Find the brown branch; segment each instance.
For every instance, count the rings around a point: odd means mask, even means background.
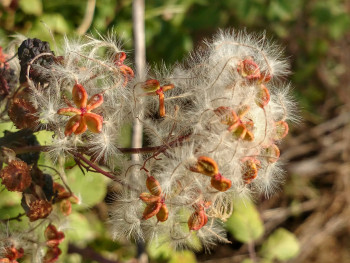
[[[125,154],[137,154],[144,153],[163,152],[167,149],[177,145],[178,144],[180,145],[185,141],[192,135],[190,134],[182,136],[181,136],[167,144],[168,145],[155,146],[151,147],[133,148],[118,148],[119,151]],[[7,136],[2,137],[4,138],[0,138],[0,146],[6,146],[11,149],[15,151],[16,154],[21,154],[31,152],[46,152],[50,151],[51,146],[27,146],[15,148],[8,147],[8,143],[12,140]],[[87,148],[85,147],[78,147],[77,150],[81,152],[87,152]]]
[[[73,156],[79,159],[87,164],[97,172],[100,173],[105,176],[113,180],[117,179],[114,176],[108,172],[102,169],[96,164],[85,157],[81,154],[76,152],[70,151],[69,151]]]
[[[6,223],[6,222],[15,220],[20,222],[21,221],[23,220],[20,218],[27,214],[23,213],[21,213],[17,215],[17,216],[6,219],[0,219],[1,222]]]

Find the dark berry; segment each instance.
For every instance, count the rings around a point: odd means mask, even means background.
[[[18,57],[20,61],[21,68],[20,75],[20,82],[22,83],[27,81],[26,76],[29,63],[37,56],[42,53],[50,53],[54,55],[53,51],[50,50],[49,42],[42,41],[38,39],[34,38],[35,39],[28,39],[24,40],[18,49]],[[33,65],[39,65],[47,69],[54,63],[54,56],[43,56],[37,59],[33,63]],[[45,79],[40,77],[39,67],[32,66],[30,72],[30,77],[33,81],[38,82],[45,82]]]

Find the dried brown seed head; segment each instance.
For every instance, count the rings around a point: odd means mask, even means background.
[[[29,209],[26,214],[29,218],[31,222],[35,221],[39,219],[46,218],[52,211],[52,207],[51,203],[50,203],[45,200],[36,200],[32,202],[31,202],[29,206]]]
[[[27,188],[29,187],[32,181],[32,179],[30,173],[30,168],[25,162],[18,160],[12,160],[7,167],[3,168],[0,172],[0,177],[2,180],[2,184],[10,191],[15,191],[22,192]]]
[[[11,102],[9,107],[8,114],[11,120],[15,125],[18,129],[23,129],[27,128],[29,129],[33,129],[38,125],[38,121],[39,119],[36,115],[37,111],[30,101],[29,100],[21,98],[14,98]]]

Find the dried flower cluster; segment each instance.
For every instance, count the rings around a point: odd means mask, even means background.
[[[281,55],[281,50],[265,40],[264,36],[255,36],[244,33],[219,32],[213,40],[206,43],[206,50],[194,54],[183,64],[178,64],[171,68],[148,72],[146,77],[139,75],[126,65],[126,54],[112,37],[98,39],[87,37],[74,42],[67,38],[59,57],[51,51],[47,43],[34,39],[25,40],[18,50],[21,86],[16,89],[8,89],[3,83],[0,90],[9,94],[4,100],[11,120],[19,129],[46,130],[53,132],[53,141],[43,149],[63,173],[65,158],[72,156],[79,167],[95,171],[113,179],[122,186],[110,208],[110,223],[114,239],[129,238],[170,242],[175,248],[190,247],[194,249],[207,248],[217,243],[226,241],[222,223],[232,212],[233,199],[263,193],[270,196],[284,178],[278,162],[280,154],[278,145],[288,132],[288,121],[295,121],[294,104],[288,94],[288,85],[283,85],[282,79],[288,74],[288,65]],[[21,160],[9,161],[0,173],[3,183],[9,190],[23,192],[22,205],[31,222],[51,215],[53,203],[59,203],[63,215],[70,215],[71,202],[76,203],[77,199],[67,186],[54,182],[51,176],[43,174],[36,165],[37,159],[29,163],[17,155]],[[148,145],[141,149],[121,148],[120,140],[122,126],[129,125],[137,118],[142,122]],[[59,254],[58,244],[63,236],[50,225],[45,233],[49,249],[44,262],[54,262]],[[139,154],[139,162],[132,162],[124,153]],[[15,150],[18,145],[5,145]],[[19,146],[34,146],[28,142]],[[7,63],[1,59],[2,67]]]

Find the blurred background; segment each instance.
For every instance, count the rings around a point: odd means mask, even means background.
[[[350,47],[350,0],[147,0],[145,6],[146,54],[148,63],[152,66],[164,64],[169,65],[185,58],[188,52],[201,47],[203,39],[209,38],[220,29],[228,28],[253,32],[265,31],[268,38],[285,47],[285,54],[289,59],[293,72],[289,79],[302,116],[302,122],[291,127],[290,135],[284,140],[281,150],[287,173],[284,187],[269,199],[258,197],[255,204],[240,212],[248,227],[262,233],[254,237],[254,250],[261,262],[350,262]],[[133,56],[132,0],[0,0],[0,45],[5,47],[13,35],[19,33],[31,38],[35,37],[50,42],[54,51],[54,45],[48,29],[52,31],[58,45],[65,35],[72,38],[87,33],[104,35],[110,32],[117,34],[121,39],[125,49],[130,51],[129,59]],[[78,208],[73,213],[71,227],[75,229],[68,236],[61,262],[135,262],[138,247],[131,242],[117,243],[111,240],[104,222],[108,217],[104,200],[110,186],[103,180],[81,183],[88,180],[76,178],[76,185],[71,186],[74,191],[80,191],[89,208]],[[233,244],[216,246],[210,254],[203,252],[194,253],[190,251],[182,253],[175,252],[166,247],[155,247],[148,243],[147,248],[150,262],[219,262],[251,262],[252,247],[239,236],[232,225],[240,219],[234,218],[227,222],[228,235]],[[0,215],[17,215],[18,211],[13,208],[14,203],[19,204],[12,197],[0,200]],[[125,141],[128,145],[128,130]],[[90,197],[93,190],[94,198]]]

